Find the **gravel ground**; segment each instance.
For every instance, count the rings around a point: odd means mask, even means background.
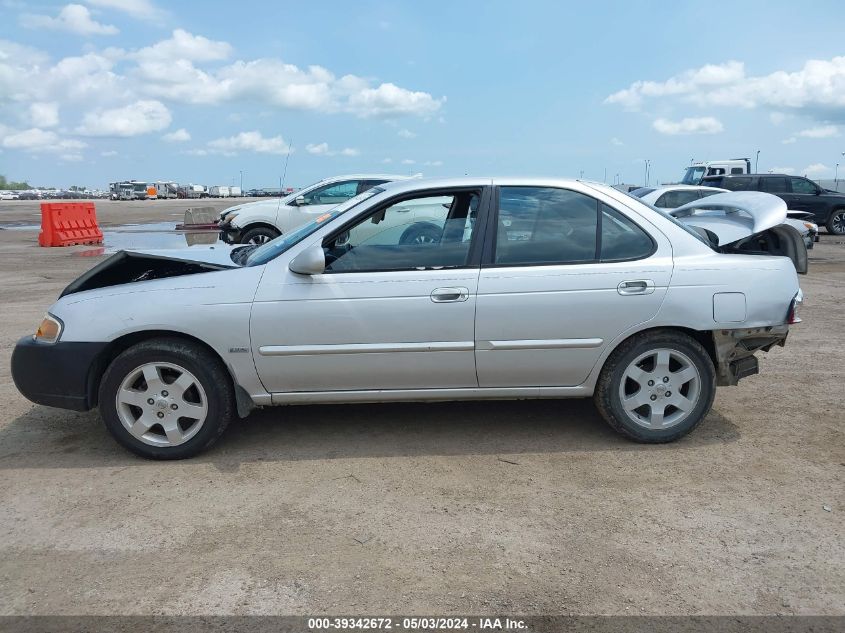
[[[41,249],[33,230],[0,230],[0,472],[0,614],[319,614],[323,613],[718,614],[845,614],[843,383],[845,366],[845,240],[826,235],[812,252],[810,274],[801,280],[808,302],[786,346],[761,356],[761,374],[719,391],[711,415],[693,434],[672,445],[642,447],[619,438],[601,420],[589,400],[291,407],[261,411],[231,426],[213,450],[189,462],[153,463],[131,456],[110,439],[95,412],[80,414],[32,405],[16,392],[7,369],[14,342],[32,330],[61,288],[101,259],[77,256],[88,247]],[[97,202],[101,224],[177,221],[188,201],[152,201],[133,203]],[[36,203],[0,203],[0,223],[37,223]],[[219,209],[232,201],[211,201]]]

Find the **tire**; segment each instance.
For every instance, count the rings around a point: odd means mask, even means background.
[[[833,210],[826,224],[826,227],[829,233],[836,235],[845,235],[845,208],[841,208]]]
[[[249,244],[260,245],[278,237],[282,233],[270,227],[259,226],[248,230],[242,235],[240,243],[245,244]]]
[[[682,333],[664,330],[649,332],[637,335],[622,343],[608,358],[601,372],[594,395],[595,405],[608,424],[625,437],[641,443],[664,443],[676,440],[693,430],[705,417],[711,409],[715,394],[715,367],[708,353],[698,341]]]
[[[147,459],[165,460],[189,458],[206,450],[218,439],[235,415],[236,405],[233,383],[227,370],[217,357],[198,344],[178,338],[159,338],[137,344],[118,355],[104,373],[99,390],[99,405],[101,416],[109,432],[125,448]]]
[[[433,224],[425,223],[419,223],[411,226],[405,230],[400,238],[400,244],[406,245],[409,244],[426,244],[437,243],[441,240],[442,229]]]

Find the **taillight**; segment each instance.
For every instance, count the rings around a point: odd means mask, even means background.
[[[796,324],[802,321],[798,314],[799,311],[803,303],[803,292],[799,289],[790,304],[787,317],[787,324]]]

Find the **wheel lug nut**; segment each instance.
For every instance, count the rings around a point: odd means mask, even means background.
[[[653,380],[649,380],[648,382],[648,386],[654,386],[654,384],[655,384]]]
[[[663,377],[663,382],[666,383],[670,380],[669,379],[668,377]]]
[[[157,415],[158,418],[162,418],[164,417],[164,413],[162,412],[158,412]]]
[[[175,404],[171,404],[170,408],[173,410],[177,410],[178,408],[178,406],[174,403]]]
[[[163,397],[167,397],[169,395],[167,391],[165,390],[164,389],[161,393],[161,394]]]
[[[670,397],[672,395],[671,391],[666,391],[665,394],[666,397]]]
[[[154,403],[154,399],[150,398],[147,401],[147,402],[149,405],[153,405]]]
[[[657,396],[655,395],[651,395],[650,398],[653,402],[654,401],[657,399]]]

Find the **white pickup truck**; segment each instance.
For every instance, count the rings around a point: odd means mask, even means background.
[[[733,159],[693,162],[686,170],[683,178],[679,184],[692,185],[699,185],[704,176],[747,174],[751,173],[751,162],[749,158],[739,158]]]

